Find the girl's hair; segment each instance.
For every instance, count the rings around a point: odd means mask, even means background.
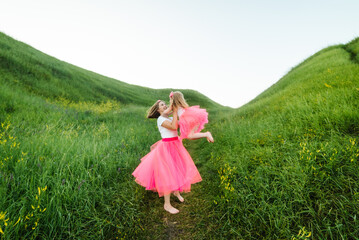
[[[159,108],[159,104],[161,101],[162,100],[157,100],[157,102],[149,109],[148,110],[147,114],[147,118],[158,118],[160,115],[159,111],[158,113]]]
[[[177,108],[180,107],[185,108],[189,107],[189,106],[184,98],[183,94],[179,91],[175,91],[174,93],[173,91],[173,95],[172,97],[173,101],[172,104],[173,108]]]

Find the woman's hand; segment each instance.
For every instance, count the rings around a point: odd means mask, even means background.
[[[169,107],[165,110],[164,110],[163,114],[167,115],[171,115],[170,114],[172,110],[172,106]]]
[[[162,126],[168,129],[173,130],[177,130],[178,126],[178,118],[177,111],[174,111],[173,114],[173,120],[171,121],[167,120],[162,123]]]
[[[173,104],[173,98],[170,98],[170,107],[173,111],[177,111],[177,107],[174,107]]]

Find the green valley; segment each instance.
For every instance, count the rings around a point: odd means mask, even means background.
[[[203,139],[192,141],[184,140],[184,144],[191,154],[203,178],[203,182],[193,185],[193,192],[183,195],[186,199],[184,204],[175,203],[181,212],[171,216],[163,210],[163,200],[155,193],[146,191],[135,182],[131,174],[141,159],[160,138],[155,121],[145,118],[147,109],[158,99],[168,100],[168,93],[174,89],[153,89],[129,84],[88,71],[49,56],[0,32],[0,239],[245,239],[357,239],[359,235],[359,122],[359,37],[348,43],[325,48],[293,68],[275,84],[246,105],[236,109],[224,107],[198,92],[191,90],[180,90],[190,105],[199,105],[209,111],[209,124],[205,127],[212,132],[216,142],[212,144]]]

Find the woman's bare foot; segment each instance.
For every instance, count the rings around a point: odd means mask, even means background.
[[[207,136],[207,138],[208,142],[212,142],[213,144],[214,140],[211,133],[210,132],[206,132]]]
[[[170,213],[172,214],[176,214],[180,211],[172,206],[173,205],[168,204],[164,204],[164,209]]]
[[[174,194],[173,192],[174,196],[176,196],[180,202],[184,202],[184,198],[181,196],[179,192],[174,192]]]

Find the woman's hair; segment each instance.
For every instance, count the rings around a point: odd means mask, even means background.
[[[185,108],[189,107],[189,106],[184,98],[183,94],[179,91],[175,91],[175,93],[174,91],[172,97],[173,101],[172,104],[173,108],[177,108],[180,107]]]
[[[157,100],[157,102],[149,109],[148,110],[147,114],[147,118],[158,118],[160,115],[159,110],[158,112],[159,108],[159,104],[161,101],[162,100]]]

